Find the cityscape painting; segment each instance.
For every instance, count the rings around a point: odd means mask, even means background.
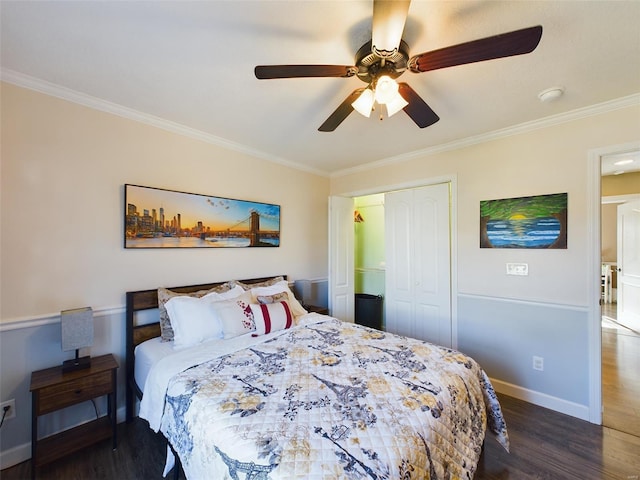
[[[562,249],[567,249],[567,193],[492,200],[480,201],[480,248],[487,248]]]
[[[203,195],[135,185],[125,184],[124,241],[125,248],[212,248],[235,247],[278,247],[280,242],[280,206],[270,204]]]

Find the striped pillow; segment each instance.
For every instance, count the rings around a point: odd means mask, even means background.
[[[293,324],[293,316],[290,308],[288,302],[283,301],[267,304],[250,304],[256,328],[256,331],[251,335],[255,336],[262,335],[285,329],[289,329]]]

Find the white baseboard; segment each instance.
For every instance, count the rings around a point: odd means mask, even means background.
[[[31,459],[31,442],[29,442],[15,447],[8,450],[4,450],[0,452],[0,471]],[[117,409],[116,416],[118,424],[126,421],[126,409],[124,406]]]
[[[490,380],[496,392],[504,394],[546,408],[587,421],[590,419],[588,406],[579,404],[545,394],[495,379]]]
[[[0,471],[28,460],[31,458],[31,444],[30,442],[15,447],[8,450],[3,450],[0,454]]]

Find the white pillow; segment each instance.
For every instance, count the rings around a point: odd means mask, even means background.
[[[264,304],[251,304],[250,307],[252,311],[256,328],[254,336],[267,334],[273,332],[290,328],[293,324],[293,316],[290,307],[286,301],[276,302],[278,303]]]
[[[209,298],[215,301],[231,299],[235,298],[243,294],[246,291],[240,286],[236,284],[233,288],[225,292],[220,293],[218,292],[211,292],[201,298]]]
[[[195,345],[207,340],[217,338],[223,338],[222,326],[213,308],[213,304],[241,295],[244,291],[241,287],[237,286],[232,289],[222,293],[212,292],[202,297],[176,296],[167,301],[165,307],[169,316],[174,333],[174,348],[182,348]]]
[[[290,289],[286,280],[283,280],[271,286],[252,288],[250,291],[252,295],[252,303],[258,303],[258,296],[272,295],[283,292],[286,292],[288,296],[288,301],[294,317],[297,317],[308,313],[302,306]]]
[[[252,298],[250,292],[246,292],[241,295],[231,300],[226,300],[213,303],[214,314],[219,321],[222,327],[223,337],[226,339],[235,337],[255,330],[255,324],[250,306]]]

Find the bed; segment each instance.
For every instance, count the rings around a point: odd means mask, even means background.
[[[160,321],[140,326],[135,319],[142,311],[159,308],[158,290],[127,292],[127,421],[133,419],[136,395],[140,399],[140,417],[148,421],[151,428],[162,433],[168,441],[166,475],[176,454],[187,478],[245,479],[318,479],[335,478],[358,479],[414,479],[473,478],[488,429],[500,444],[508,451],[509,439],[500,406],[487,375],[473,359],[457,351],[358,325],[325,315],[300,311],[301,307],[288,287],[274,294],[273,283],[281,286],[287,282],[268,277],[237,282],[244,290],[240,297],[206,299],[202,292],[222,288],[225,282],[168,289],[178,296],[199,295],[200,300],[174,299],[165,304],[175,323],[175,339],[163,342]],[[219,336],[184,343],[185,319],[192,306],[208,303],[206,312],[213,311],[223,331]],[[239,304],[246,314],[239,332],[232,332],[240,318],[225,318],[226,305]],[[236,298],[251,299],[249,306]],[[180,305],[190,305],[182,311],[178,316]]]

